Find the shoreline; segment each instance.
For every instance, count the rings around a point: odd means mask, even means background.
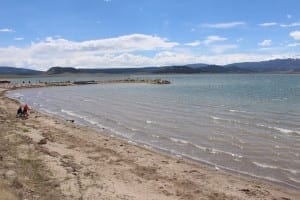
[[[1,142],[11,144],[20,139],[25,138],[21,145],[6,147],[11,151],[16,150],[16,164],[20,160],[30,160],[38,162],[42,173],[48,181],[41,180],[42,183],[52,180],[47,192],[45,188],[40,189],[46,193],[46,197],[56,191],[61,199],[95,199],[99,198],[108,199],[296,199],[300,195],[299,191],[290,189],[255,179],[214,170],[195,162],[162,154],[145,148],[130,144],[124,140],[108,136],[91,128],[81,126],[40,113],[34,110],[26,121],[15,118],[18,101],[9,98],[4,95],[4,89],[0,89],[0,119],[5,132],[1,137]],[[3,184],[0,180],[0,191],[13,185],[12,189],[3,190],[16,196],[21,194],[30,199],[30,195],[39,195],[38,191],[30,186],[31,177],[24,178],[19,172],[24,166],[17,164],[18,168],[10,167],[4,164],[11,164],[13,155],[5,155],[1,154],[1,168],[4,179]],[[31,158],[28,154],[33,154],[39,159]]]

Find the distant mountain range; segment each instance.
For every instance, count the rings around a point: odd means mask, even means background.
[[[235,67],[233,66],[243,69],[247,69],[251,70],[255,72],[300,72],[300,59],[276,59],[274,60],[265,61],[257,62],[247,62],[230,64],[225,66],[226,67]]]
[[[227,65],[223,65],[193,64],[173,66],[156,67],[134,68],[127,68],[93,69],[82,68],[64,67],[53,67],[46,71],[39,71],[30,69],[9,67],[0,67],[0,75],[48,75],[71,74],[93,74],[97,73],[108,74],[183,74],[206,73],[300,73],[300,59],[276,59],[274,60],[265,61],[259,62],[251,62],[235,63]]]

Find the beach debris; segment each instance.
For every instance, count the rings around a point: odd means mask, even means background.
[[[10,81],[6,80],[0,80],[0,84],[11,83]]]
[[[42,145],[47,144],[47,140],[48,139],[44,138],[42,139],[37,143],[40,145]]]
[[[97,84],[97,82],[93,80],[89,80],[91,81],[74,81],[73,83],[78,85],[89,84]]]

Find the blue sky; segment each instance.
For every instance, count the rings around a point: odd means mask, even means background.
[[[61,0],[42,1],[38,0],[0,0],[0,65],[13,66],[46,70],[52,66],[97,67],[101,68],[116,67],[160,66],[165,65],[195,63],[225,64],[235,62],[267,60],[277,58],[300,58],[300,0],[175,0]]]

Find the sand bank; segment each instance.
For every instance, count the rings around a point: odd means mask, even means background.
[[[107,136],[87,127],[82,127],[70,122],[64,121],[45,115],[33,110],[29,118],[24,120],[14,117],[19,103],[4,96],[4,89],[0,89],[0,177],[0,199],[129,199],[145,200],[155,199],[160,200],[175,199],[265,199],[276,200],[299,199],[300,192],[257,180],[230,174],[205,167],[183,159],[166,156],[112,137]]]

